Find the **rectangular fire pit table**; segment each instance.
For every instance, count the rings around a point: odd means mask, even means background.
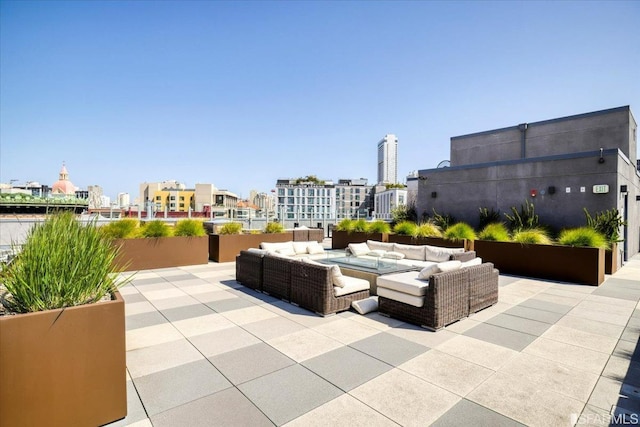
[[[361,258],[350,256],[338,256],[334,257],[327,257],[326,259],[318,260],[319,262],[330,265],[338,265],[341,271],[344,275],[363,279],[368,281],[370,285],[370,295],[377,295],[377,286],[376,281],[377,277],[382,275],[410,271],[420,271],[417,267],[410,266],[399,264],[394,260]]]

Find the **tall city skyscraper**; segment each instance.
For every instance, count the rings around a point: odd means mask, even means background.
[[[397,150],[398,140],[396,136],[392,134],[387,134],[378,144],[378,183],[397,183]]]

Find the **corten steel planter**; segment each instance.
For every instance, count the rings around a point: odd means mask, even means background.
[[[475,240],[475,249],[477,256],[482,258],[484,262],[491,262],[501,273],[591,285],[599,285],[604,281],[605,263],[605,250],[596,248],[563,246],[559,245],[524,244],[513,242],[503,242]]]
[[[232,234],[228,235],[212,234],[208,235],[209,241],[209,259],[216,262],[233,262],[242,250],[247,250],[251,248],[259,248],[261,242],[284,242],[293,241],[293,232],[285,232],[282,233],[246,234]]]
[[[349,243],[360,243],[365,242],[368,240],[373,240],[387,243],[389,234],[385,233],[352,232],[332,230],[332,249],[343,249],[347,247]]]
[[[112,301],[96,303],[73,307],[16,315],[0,316],[0,426],[98,426],[124,418],[127,414],[125,324],[124,301],[117,291]]]
[[[468,242],[466,239],[455,241],[437,237],[414,237],[405,235],[393,234],[388,235],[388,242],[393,243],[416,245],[427,245],[451,248],[465,248],[468,250],[473,250],[467,248]]]
[[[121,247],[114,262],[118,268],[131,271],[203,264],[208,264],[208,236],[196,237],[189,237],[178,236],[174,237],[143,238],[129,239],[115,239],[113,244]]]
[[[618,247],[617,243],[613,243],[611,250],[605,250],[605,274],[611,274],[615,273],[618,269]]]

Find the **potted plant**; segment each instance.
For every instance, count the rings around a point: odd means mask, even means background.
[[[603,234],[607,242],[607,247],[605,251],[605,274],[612,274],[616,272],[619,266],[618,255],[618,243],[623,241],[620,237],[620,227],[626,225],[617,209],[613,209],[601,212],[596,212],[595,216],[592,217],[585,207],[584,211],[586,218],[587,226]]]
[[[123,219],[109,223],[101,227],[102,234],[111,238],[114,245],[120,248],[119,253],[115,260],[117,266],[126,266],[130,270],[140,270],[202,264],[208,263],[208,238],[202,221],[193,219],[185,219],[177,221],[175,227],[170,226],[162,220],[153,220],[140,225],[139,221],[134,219]]]
[[[284,231],[284,228],[278,223],[268,223],[263,233],[253,234],[242,234],[242,223],[230,222],[219,228],[218,233],[209,235],[209,259],[216,262],[233,262],[241,251],[251,248],[258,248],[262,242],[284,242],[293,240],[293,233]]]
[[[31,425],[102,425],[125,417],[127,412],[125,326],[124,302],[117,289],[130,279],[121,277],[114,261],[118,250],[98,230],[95,223],[81,224],[70,211],[51,216],[30,230],[16,257],[1,268],[0,279],[2,290],[0,320],[0,424],[8,426]]]
[[[584,241],[581,231],[561,234],[559,241],[555,244],[544,227],[540,225],[539,217],[535,213],[534,204],[526,200],[519,210],[514,207],[511,208],[512,215],[505,214],[512,233],[511,241],[503,241],[509,235],[504,227],[493,224],[484,228],[480,235],[480,239],[474,242],[474,249],[477,255],[487,262],[492,262],[502,273],[592,285],[600,285],[604,280],[604,250],[598,244],[586,245],[579,243]]]
[[[394,243],[420,245],[428,245],[444,247],[464,247],[467,240],[448,240],[443,238],[441,229],[432,221],[427,221],[417,224],[411,221],[401,221],[393,227],[393,234],[389,234],[388,241]]]
[[[349,243],[360,243],[372,240],[387,242],[390,230],[390,226],[386,222],[379,220],[369,223],[363,219],[356,220],[350,219],[344,219],[335,226],[332,232],[332,249],[343,249],[347,247]]]

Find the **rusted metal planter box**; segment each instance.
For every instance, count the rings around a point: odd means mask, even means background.
[[[618,247],[617,243],[613,243],[611,249],[605,251],[605,274],[611,274],[615,273],[618,269]]]
[[[553,245],[525,244],[511,242],[502,242],[475,240],[475,253],[486,262],[492,262],[501,273],[591,285],[599,285],[604,281],[605,263],[605,249]]]
[[[124,300],[117,291],[112,301],[91,304],[61,309],[0,317],[0,426],[98,426],[124,418],[127,414],[125,324]]]
[[[284,242],[293,241],[293,232],[285,232],[282,233],[246,234],[231,234],[227,235],[211,234],[208,236],[209,242],[209,259],[216,262],[233,262],[242,250],[246,250],[250,248],[259,248],[261,242]]]
[[[121,247],[115,262],[118,268],[124,268],[128,271],[152,269],[182,266],[204,264],[208,264],[208,236],[196,237],[189,237],[178,236],[174,237],[143,238],[131,239],[115,239],[113,244]]]
[[[469,243],[466,239],[456,241],[445,239],[438,237],[414,237],[405,235],[391,234],[388,237],[388,242],[393,243],[416,245],[427,245],[451,248],[465,248],[469,250],[467,247]]]
[[[389,233],[379,233],[357,232],[351,232],[332,230],[332,249],[343,249],[347,247],[349,243],[360,243],[365,242],[368,240],[372,240],[384,242],[388,241]]]

